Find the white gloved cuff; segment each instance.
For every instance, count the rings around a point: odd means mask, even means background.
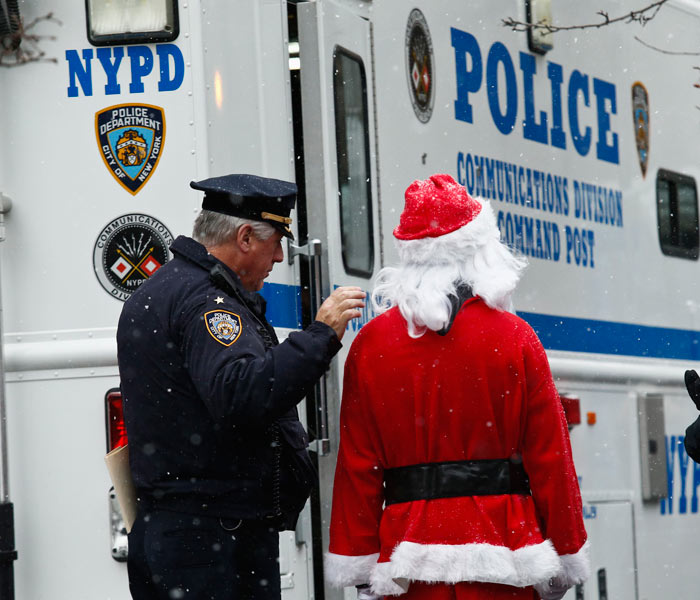
[[[560,600],[567,592],[570,586],[563,583],[560,579],[555,577],[549,580],[547,583],[537,584],[534,587],[541,599],[542,600]]]

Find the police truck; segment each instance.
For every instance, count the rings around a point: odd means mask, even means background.
[[[103,459],[106,452],[125,443],[114,332],[123,302],[171,258],[168,247],[176,235],[189,235],[201,199],[188,182],[230,173],[249,173],[297,182],[299,194],[294,220],[296,238],[263,287],[269,318],[282,338],[309,323],[323,297],[338,285],[358,285],[370,292],[376,271],[398,259],[391,236],[403,207],[403,191],[413,180],[444,172],[494,206],[502,239],[530,262],[514,300],[516,312],[532,325],[545,346],[569,425],[593,560],[590,580],[566,593],[567,600],[696,598],[700,468],[684,453],[684,430],[697,416],[683,386],[684,369],[700,367],[700,285],[697,181],[700,176],[700,116],[696,50],[700,4],[692,0],[667,0],[642,27],[637,21],[551,32],[541,27],[505,28],[504,19],[533,24],[593,25],[640,8],[641,1],[457,0],[90,0],[74,2],[0,0],[0,286],[2,325],[0,427],[0,597],[27,600],[127,600],[127,534]],[[327,545],[344,358],[355,334],[374,315],[370,305],[349,324],[342,353],[300,411],[312,435],[320,482],[295,530],[280,537],[282,593],[285,600],[354,598],[355,590],[332,590],[324,583],[322,558]]]

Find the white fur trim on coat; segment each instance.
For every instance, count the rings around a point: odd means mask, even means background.
[[[562,571],[558,576],[566,585],[571,586],[584,582],[590,576],[590,557],[589,559],[590,546],[587,540],[579,551],[574,554],[561,555],[560,558],[562,566]]]
[[[560,559],[550,541],[546,540],[542,543],[523,547],[516,550],[488,544],[472,544],[456,545],[420,544],[404,541],[397,545],[389,562],[377,563],[372,573],[371,580],[372,592],[381,595],[401,595],[407,590],[406,581],[415,580],[430,583],[434,582],[455,583],[463,581],[479,581],[523,587],[546,581],[560,573],[562,566]]]
[[[377,563],[379,557],[379,553],[369,555],[357,556],[349,556],[330,553],[326,553],[324,560],[324,575],[327,582],[332,586],[337,588],[357,585],[361,585],[370,583],[370,576]]]
[[[560,556],[561,564],[560,572],[552,579],[534,586],[541,598],[554,597],[558,597],[561,593],[575,585],[584,582],[588,577],[590,573],[589,551],[590,547],[588,542],[586,542],[577,553]],[[549,596],[554,590],[554,596]]]

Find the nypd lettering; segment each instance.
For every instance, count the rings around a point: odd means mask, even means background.
[[[238,339],[242,330],[240,316],[232,312],[220,310],[213,310],[204,314],[204,320],[207,330],[214,339],[225,346],[230,346]]]
[[[595,154],[597,159],[619,165],[619,135],[612,128],[613,116],[617,114],[616,88],[613,83],[594,77],[575,69],[567,77],[561,64],[547,60],[546,73],[537,74],[537,62],[534,55],[521,51],[518,55],[519,77],[517,73],[514,59],[505,45],[500,42],[494,42],[484,57],[477,38],[469,32],[451,27],[451,42],[454,49],[456,79],[455,120],[470,124],[484,116],[475,112],[470,97],[485,87],[491,120],[498,131],[504,135],[510,135],[516,127],[519,111],[521,116],[523,138],[565,150],[571,144],[579,155],[587,157],[595,140]],[[547,79],[552,112],[537,110],[534,91],[536,77]],[[590,125],[582,125],[590,120],[583,113],[595,110],[596,132]],[[564,103],[567,109],[568,123],[564,117]]]
[[[68,79],[67,96],[71,98],[78,97],[81,91],[84,96],[93,96],[93,79],[97,71],[98,82],[106,81],[104,88],[104,95],[118,95],[124,92],[120,80],[128,73],[130,80],[128,87],[128,93],[144,93],[146,89],[143,79],[147,78],[152,79],[152,73],[160,73],[156,88],[158,92],[167,92],[179,89],[184,79],[185,63],[181,50],[174,44],[160,44],[155,46],[155,58],[151,47],[139,45],[120,47],[87,48],[79,50],[72,49],[66,50],[65,54],[68,70]],[[155,91],[153,84],[148,91]],[[157,60],[158,69],[153,70]]]
[[[153,217],[143,214],[126,214],[115,219],[105,226],[98,236],[93,252],[93,265],[98,280],[104,289],[113,297],[125,302],[137,288],[148,279],[164,264],[169,260],[169,247],[173,240],[172,235],[165,225]]]
[[[407,74],[410,98],[417,118],[423,123],[429,122],[433,109],[435,81],[434,56],[431,38],[426,20],[422,12],[418,8],[410,12],[406,29],[406,37],[405,41]]]
[[[667,467],[667,497],[660,500],[660,515],[667,515],[680,514],[678,515],[697,514],[700,509],[698,488],[700,488],[700,465],[689,458],[685,451],[683,435],[665,436],[666,463]]]
[[[161,156],[165,137],[165,120],[163,108],[151,105],[123,104],[106,108],[96,114],[95,123],[98,146],[104,162],[110,172],[120,185],[134,196],[142,187],[154,172]]]

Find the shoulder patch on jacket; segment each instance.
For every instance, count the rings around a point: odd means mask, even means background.
[[[205,326],[212,337],[220,343],[226,346],[230,346],[239,338],[242,328],[240,316],[231,312],[220,310],[215,310],[204,313]]]

